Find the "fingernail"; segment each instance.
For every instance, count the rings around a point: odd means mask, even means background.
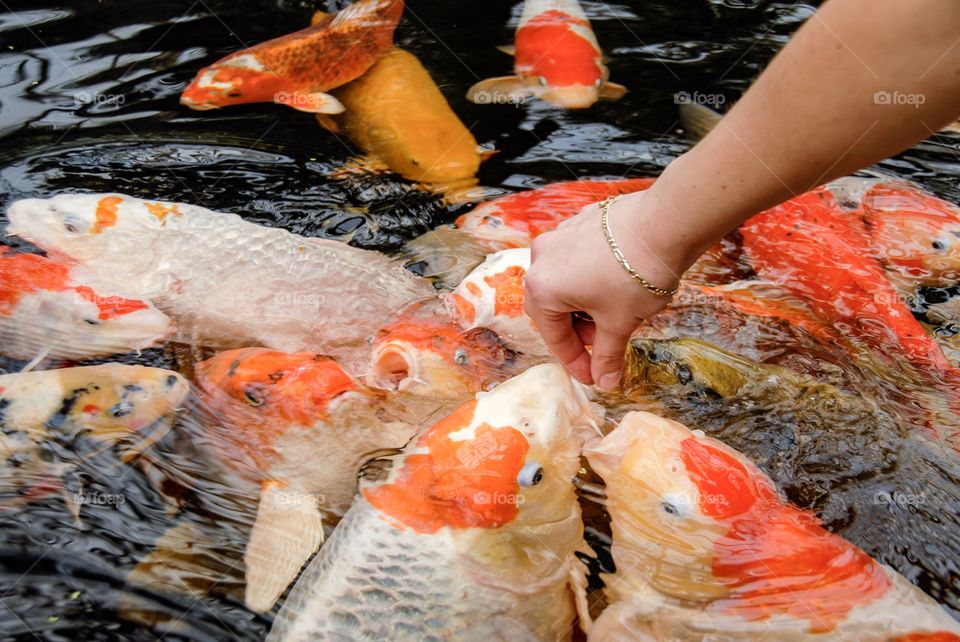
[[[611,372],[602,375],[599,379],[598,386],[602,391],[608,391],[616,386],[620,378],[620,372]]]

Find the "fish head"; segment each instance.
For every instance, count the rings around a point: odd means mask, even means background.
[[[950,286],[960,280],[960,208],[905,184],[878,183],[867,191],[863,198],[863,212],[874,250],[888,267],[921,284],[931,286]]]
[[[494,331],[483,328],[463,331],[454,324],[432,319],[403,318],[383,328],[374,340],[367,382],[372,387],[449,397],[457,397],[467,393],[485,390],[501,380],[505,372],[515,361],[517,356]]]
[[[531,88],[537,97],[557,107],[569,109],[588,108],[599,100],[601,87],[606,77],[606,69],[602,62],[602,53],[588,20],[580,12],[576,15],[557,9],[550,9],[534,16],[522,23],[516,34],[516,71],[524,78],[536,79],[538,85]]]
[[[136,270],[139,261],[150,259],[149,245],[162,228],[164,219],[158,214],[152,214],[147,203],[136,198],[119,194],[64,194],[45,199],[25,199],[14,202],[9,208],[7,234],[19,236],[41,247],[54,257],[65,257],[82,264],[104,256],[122,256],[126,267],[132,272]],[[167,206],[156,203],[157,208]]]
[[[258,436],[275,436],[292,427],[308,428],[323,420],[346,399],[361,394],[359,384],[333,359],[307,352],[289,353],[258,347],[224,351],[196,365],[196,377],[202,400],[206,408],[229,422],[231,426],[252,439]]]
[[[284,86],[282,79],[268,70],[253,53],[239,52],[228,56],[213,64],[200,70],[181,95],[180,103],[194,110],[210,110],[232,105],[262,102],[274,102]]]
[[[47,425],[64,421],[91,432],[96,438],[113,439],[144,431],[176,411],[189,392],[189,385],[183,377],[169,370],[143,366],[110,363],[101,365],[69,368],[57,370],[6,375],[0,383],[0,397],[10,400],[18,419],[29,424],[29,413],[53,418],[47,421]]]
[[[534,236],[530,225],[525,219],[519,207],[510,202],[499,199],[487,203],[481,204],[469,212],[460,216],[456,221],[457,228],[461,229],[480,243],[494,251],[514,248],[529,247]]]
[[[614,525],[614,538],[626,563],[621,571],[621,581],[631,582],[630,573],[640,574],[660,592],[682,599],[696,600],[711,599],[725,595],[729,591],[714,579],[713,572],[717,542],[727,534],[733,521],[748,516],[750,512],[776,501],[776,494],[769,480],[740,454],[699,431],[692,432],[681,424],[646,412],[631,412],[624,417],[618,427],[600,441],[587,447],[585,454],[592,467],[605,481],[608,508]]]
[[[693,393],[725,398],[734,396],[744,385],[763,377],[762,369],[756,364],[706,342],[689,338],[660,340],[656,339],[635,338],[631,340],[625,363],[624,387],[628,389],[652,386],[681,386]]]
[[[598,407],[589,402],[585,389],[557,364],[545,364],[531,368],[465,404],[415,438],[393,462],[387,474],[377,479],[361,479],[361,492],[382,518],[398,529],[409,529],[419,534],[452,533],[458,542],[458,551],[484,582],[499,585],[512,592],[524,589],[556,570],[557,562],[571,556],[582,536],[582,525],[572,479],[579,468],[579,452],[584,439],[597,434]]]
[[[0,253],[0,316],[8,320],[0,324],[0,335],[6,345],[5,352],[11,356],[28,359],[43,353],[64,358],[78,359],[145,349],[167,335],[170,329],[170,319],[147,300],[129,298],[101,289],[75,283],[67,264],[34,254],[24,253]]]

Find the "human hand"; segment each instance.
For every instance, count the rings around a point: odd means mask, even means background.
[[[632,278],[617,261],[605,237],[601,224],[601,211],[597,203],[587,207],[552,231],[537,237],[532,244],[532,264],[525,278],[525,309],[555,356],[584,384],[597,383],[601,389],[608,390],[619,381],[627,342],[641,321],[665,307],[670,298],[655,295]],[[609,207],[609,225],[627,260],[633,268],[652,284],[667,289],[676,286],[687,262],[685,258],[673,259],[669,243],[663,244],[649,224],[651,209],[645,207],[646,192],[623,196]],[[592,344],[592,356],[585,348]]]

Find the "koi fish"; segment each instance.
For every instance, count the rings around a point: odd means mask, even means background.
[[[463,329],[487,328],[494,331],[522,352],[548,356],[548,351],[532,320],[526,314],[524,308],[524,277],[530,265],[530,248],[516,248],[491,254],[485,261],[468,275],[449,296],[448,303]]]
[[[63,359],[83,359],[144,349],[164,338],[170,330],[170,319],[146,300],[128,299],[116,293],[123,290],[118,286],[104,290],[95,290],[73,271],[72,266],[35,254],[7,252],[0,247],[0,351],[14,359],[31,359],[46,356]]]
[[[618,572],[603,576],[610,605],[589,629],[589,640],[686,639],[889,641],[893,636],[934,635],[928,639],[959,640],[960,625],[930,598],[890,568],[875,561],[853,545],[825,529],[814,515],[783,501],[770,479],[739,452],[679,423],[644,412],[631,412],[600,442],[584,450],[593,468],[605,479],[613,537],[613,556]]]
[[[589,108],[600,99],[617,100],[627,92],[624,86],[609,81],[609,72],[604,63],[603,54],[588,20],[577,0],[525,0],[522,13],[515,37],[515,47],[503,49],[515,57],[515,75],[488,79],[477,83],[468,90],[467,98],[477,104],[521,103],[528,98],[538,98],[556,107],[571,109]]]
[[[356,474],[368,453],[385,448],[401,448],[415,432],[415,425],[396,419],[402,407],[363,387],[333,360],[310,353],[284,353],[260,347],[225,351],[197,365],[197,379],[203,405],[217,419],[214,445],[227,467],[261,487],[256,518],[244,556],[246,567],[246,604],[255,611],[268,611],[322,542],[325,535],[345,513],[356,491]]]
[[[382,328],[373,341],[370,367],[366,377],[367,384],[376,388],[454,399],[488,389],[505,379],[514,368],[517,356],[494,331],[481,328],[463,331],[454,323],[438,319],[405,317]]]
[[[181,96],[181,104],[196,110],[208,110],[232,105],[266,102],[273,102],[306,112],[319,113],[341,113],[345,106],[327,92],[359,77],[390,49],[393,43],[393,34],[403,11],[403,0],[359,0],[338,13],[326,17],[310,27],[231,54],[200,71]]]
[[[870,248],[860,234],[851,228],[835,198],[828,189],[820,188],[801,195],[750,219],[740,228],[752,265],[763,278],[788,286],[802,295],[812,309],[823,318],[832,319],[840,332],[849,337],[862,339],[875,348],[886,351],[894,350],[922,371],[949,374],[952,368],[935,341],[912,315],[877,262],[871,258]]]
[[[398,456],[372,460],[362,469],[358,496],[335,532],[303,573],[281,609],[267,639],[271,642],[326,639],[452,640],[569,640],[574,626],[576,593],[585,587],[585,568],[574,555],[584,547],[580,510],[571,480],[579,468],[580,441],[595,428],[596,412],[583,389],[559,365],[547,364],[532,368],[462,406],[415,438]]]
[[[7,509],[61,490],[65,493],[68,507],[77,515],[84,500],[72,501],[63,484],[62,478],[80,465],[73,446],[78,440],[90,439],[94,445],[85,456],[99,449],[119,448],[125,461],[131,459],[162,437],[170,426],[164,421],[176,410],[188,393],[190,387],[179,374],[164,369],[117,364],[100,365],[0,375],[0,449],[1,505]]]
[[[791,503],[815,512],[831,530],[916,583],[955,614],[960,613],[960,587],[950,580],[960,559],[960,540],[952,536],[960,527],[960,514],[949,508],[960,501],[960,460],[953,451],[913,428],[924,385],[898,379],[868,363],[864,373],[842,387],[779,365],[757,362],[696,339],[657,340],[633,338],[626,356],[623,397],[614,401],[614,406],[649,410],[688,425],[695,425],[748,457],[769,475]],[[899,501],[894,497],[918,497],[920,501]]]
[[[475,138],[453,111],[434,81],[415,55],[395,47],[376,62],[364,75],[332,92],[347,110],[338,116],[317,115],[319,123],[332,132],[345,134],[363,150],[385,164],[388,169],[412,181],[433,184],[448,189],[473,185],[477,182],[475,177],[484,155]]]
[[[150,300],[176,320],[180,340],[225,348],[258,344],[284,351],[308,350],[343,357],[347,365],[358,368],[366,365],[367,339],[379,329],[380,320],[395,317],[412,304],[437,297],[429,282],[410,273],[397,262],[377,252],[357,249],[340,242],[298,236],[282,229],[265,227],[245,221],[239,216],[190,205],[148,201],[121,195],[91,195],[85,194],[16,201],[9,209],[7,234],[16,234],[75,262],[92,280],[108,281],[122,273],[127,295]]]
[[[482,204],[457,219],[455,224],[474,238],[477,242],[485,245],[494,251],[519,247],[528,247],[534,238],[545,232],[552,230],[562,222],[578,213],[583,207],[615,195],[645,190],[653,184],[654,179],[636,179],[600,180],[584,180],[553,183],[537,189],[507,195]]]

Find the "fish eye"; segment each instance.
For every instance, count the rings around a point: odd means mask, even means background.
[[[682,385],[687,385],[693,380],[693,376],[690,368],[687,365],[683,364],[678,367],[676,372],[678,380]]]
[[[543,87],[547,87],[548,83],[547,79],[543,76],[539,76],[538,79],[539,84]]]
[[[244,391],[245,400],[251,405],[257,407],[262,406],[266,400],[264,392],[259,388],[250,386],[246,388]]]
[[[99,321],[95,319],[93,319],[87,318],[89,319],[84,319],[84,322],[89,325],[94,326],[95,326],[99,325]]]
[[[127,416],[131,414],[133,410],[133,404],[129,402],[124,401],[116,404],[107,411],[109,415],[115,418],[119,418]]]
[[[663,497],[660,504],[661,510],[667,515],[671,517],[678,518],[685,517],[689,514],[691,506],[689,496],[680,492],[668,492]]]
[[[454,360],[456,364],[463,366],[467,365],[469,360],[468,355],[465,349],[461,347],[462,348],[457,348],[454,354]]]
[[[275,383],[281,380],[284,375],[284,371],[278,371],[267,375],[271,382]]]
[[[949,247],[950,243],[949,239],[941,237],[936,239],[931,242],[931,246],[934,250],[941,251],[945,250]]]
[[[488,215],[483,217],[483,222],[493,227],[500,227],[503,223],[501,219],[493,216]]]
[[[602,78],[598,78],[595,82],[595,87],[599,88],[603,84],[603,80]]]
[[[544,472],[542,466],[535,462],[529,462],[522,467],[518,475],[518,482],[521,486],[528,487],[535,486],[542,481]]]
[[[80,220],[73,216],[69,216],[64,220],[64,224],[63,224],[65,231],[71,234],[75,234],[79,232],[79,226],[81,222]]]
[[[227,93],[227,97],[234,98],[238,98],[242,96],[242,93],[238,91],[232,91]]]

